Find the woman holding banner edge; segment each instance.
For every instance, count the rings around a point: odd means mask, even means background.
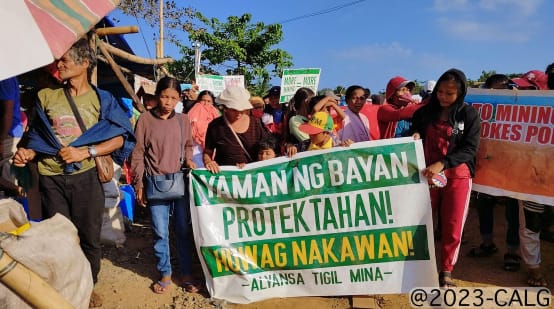
[[[415,139],[422,139],[427,167],[422,172],[423,176],[429,179],[444,171],[447,182],[444,187],[433,186],[430,188],[431,204],[434,212],[440,211],[441,232],[439,286],[448,288],[456,286],[451,275],[458,258],[463,228],[468,211],[471,188],[475,170],[476,156],[480,138],[480,120],[477,111],[463,102],[467,91],[467,81],[464,73],[456,69],[449,69],[439,78],[427,105],[423,106],[414,113],[411,131]]]

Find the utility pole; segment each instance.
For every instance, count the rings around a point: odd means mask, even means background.
[[[163,19],[163,12],[164,0],[159,0],[159,40],[155,42],[156,48],[156,58],[160,59],[164,57],[163,47],[164,43],[163,24],[164,24]],[[161,67],[162,66],[156,66],[156,68],[155,72],[156,76],[155,77],[156,81],[163,75],[163,71]]]
[[[164,25],[163,16],[163,10],[164,2],[165,1],[161,0],[159,2],[159,13],[160,27],[159,54],[159,58],[163,58],[164,54],[164,33],[163,29]]]

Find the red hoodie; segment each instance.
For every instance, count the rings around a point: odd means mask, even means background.
[[[379,108],[377,115],[381,135],[381,139],[394,138],[397,125],[397,122],[401,120],[410,120],[412,117],[415,111],[424,105],[422,101],[422,104],[410,104],[404,107],[401,107],[387,103],[386,103]]]

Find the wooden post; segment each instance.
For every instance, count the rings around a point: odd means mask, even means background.
[[[116,76],[122,84],[124,88],[131,97],[133,101],[133,106],[142,113],[146,111],[145,107],[143,106],[138,97],[120,69],[111,56],[103,44],[98,44],[99,49],[106,59],[110,65]]]
[[[163,64],[173,62],[173,58],[169,57],[156,59],[152,59],[140,57],[129,53],[102,41],[99,41],[99,44],[101,44],[105,47],[108,52],[114,55],[124,59],[135,63],[144,64]]]
[[[98,28],[94,30],[98,36],[107,35],[123,34],[136,33],[139,31],[138,26],[121,26],[117,27],[112,27]]]

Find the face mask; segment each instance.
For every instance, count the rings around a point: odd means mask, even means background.
[[[394,96],[391,104],[402,107],[407,105],[413,102],[412,97],[410,93],[407,93],[400,96]]]
[[[261,119],[263,114],[263,109],[252,109],[251,112],[251,114],[253,117]]]

